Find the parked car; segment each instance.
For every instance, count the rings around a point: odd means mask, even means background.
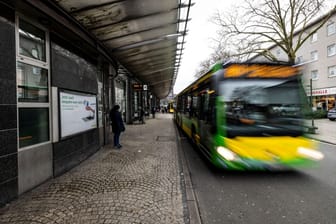
[[[330,109],[327,114],[327,118],[332,121],[334,121],[336,118],[336,107],[335,107],[331,109]]]

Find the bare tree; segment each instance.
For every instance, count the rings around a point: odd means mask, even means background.
[[[277,57],[269,51],[269,46],[276,46],[283,50],[288,56],[287,63],[295,64],[296,53],[303,43],[327,22],[329,18],[336,10],[336,4],[328,14],[320,18],[320,22],[311,28],[310,25],[318,19],[325,4],[325,0],[245,0],[245,4],[234,11],[227,13],[222,13],[218,12],[214,17],[214,22],[220,26],[218,42],[226,42],[226,48],[235,49],[231,52],[233,56],[244,56],[248,58],[253,55],[260,54],[272,61],[280,61]]]
[[[197,70],[195,75],[193,75],[197,78],[200,77],[206,73],[211,67],[211,66],[215,64],[216,62],[221,61],[229,60],[231,57],[230,53],[223,47],[219,44],[217,44],[219,45],[215,48],[213,53],[206,59],[201,62],[198,69]]]

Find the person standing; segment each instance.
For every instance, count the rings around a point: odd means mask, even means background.
[[[151,110],[152,116],[154,119],[155,117],[155,111],[156,113],[155,109],[156,110],[154,106],[153,106]]]
[[[111,110],[109,115],[110,117],[111,124],[112,128],[112,132],[114,133],[114,148],[118,148],[119,149],[122,147],[119,141],[120,136],[121,132],[125,131],[125,127],[123,122],[121,114],[119,111],[120,107],[119,105],[115,105]]]
[[[140,124],[144,124],[145,123],[144,118],[145,112],[143,108],[141,107],[139,107],[139,112],[140,110],[139,114],[140,112],[139,121],[140,122],[142,123]]]

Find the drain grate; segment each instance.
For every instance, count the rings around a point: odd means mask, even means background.
[[[163,142],[174,141],[175,139],[175,137],[173,136],[157,136],[156,141]]]

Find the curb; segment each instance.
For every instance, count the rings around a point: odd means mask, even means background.
[[[181,139],[182,139],[179,133],[179,131],[177,127],[173,121],[177,138],[177,147],[178,153],[180,156],[181,166],[182,172],[181,174],[185,189],[185,197],[187,205],[187,217],[187,223],[194,224],[202,224],[200,215],[199,210],[198,204],[194,190],[191,179],[189,169],[189,165],[185,157],[185,153],[182,150],[181,143]]]

